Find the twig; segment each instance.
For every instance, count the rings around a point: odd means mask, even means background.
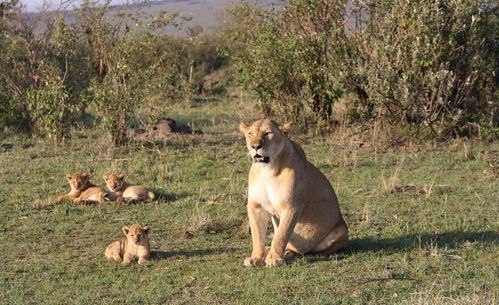
[[[104,161],[129,161],[133,159],[131,158],[121,158],[117,159],[113,158],[101,158],[99,159],[91,159],[87,160],[87,162]]]
[[[364,279],[358,283],[363,284],[365,284],[371,282],[384,282],[382,283],[392,280],[405,280],[412,281],[421,282],[421,280],[407,277],[391,277],[387,278],[380,278]]]

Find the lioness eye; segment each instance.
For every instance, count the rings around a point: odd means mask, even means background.
[[[253,136],[253,132],[248,132],[248,136],[252,137]]]

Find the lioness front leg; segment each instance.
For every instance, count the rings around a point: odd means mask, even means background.
[[[266,266],[270,267],[277,266],[284,264],[284,260],[285,250],[286,246],[295,227],[297,222],[300,210],[290,206],[282,211],[280,217],[279,224],[273,238],[270,250],[265,259]]]
[[[248,202],[247,208],[250,227],[251,231],[252,241],[252,247],[253,247],[251,256],[245,259],[244,265],[249,267],[257,265],[263,263],[265,256],[265,241],[267,226],[269,219],[269,214],[260,204],[253,202]]]

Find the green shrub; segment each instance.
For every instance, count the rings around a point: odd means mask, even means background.
[[[13,13],[3,25],[2,36],[2,45],[3,51],[0,55],[1,68],[0,81],[2,88],[1,99],[5,101],[0,124],[11,125],[17,123],[17,127],[22,127],[31,133],[52,138],[58,143],[62,142],[87,105],[82,97],[85,93],[89,78],[84,60],[84,50],[75,30],[66,26],[61,19],[56,18],[49,25],[47,31],[36,35],[34,31],[35,25],[28,22],[23,14]]]
[[[232,41],[228,53],[237,70],[240,83],[255,93],[261,102],[264,115],[275,114],[296,120],[303,125],[316,124],[322,127],[337,119],[332,112],[334,103],[345,94],[356,93],[357,99],[347,98],[354,105],[344,105],[352,116],[346,120],[381,120],[397,127],[415,127],[416,132],[425,128],[436,137],[458,136],[471,134],[485,117],[492,117],[491,122],[497,122],[497,63],[497,19],[494,15],[495,6],[487,0],[445,0],[440,1],[388,0],[370,2],[358,1],[351,2],[331,0],[309,1],[282,0],[282,7],[267,10],[244,1],[228,9],[229,21],[224,30]],[[352,21],[354,15],[358,16],[355,28]]]
[[[364,81],[361,85],[368,95],[374,117],[402,126],[410,125],[427,128],[436,136],[463,135],[469,133],[469,123],[477,123],[490,111],[488,101],[494,100],[495,74],[497,67],[495,60],[497,41],[497,25],[492,22],[492,5],[487,1],[463,0],[429,1],[403,0],[382,0],[368,6],[368,16],[362,30],[355,38],[359,39],[359,58],[353,58],[355,71]]]
[[[283,8],[268,10],[257,7],[246,2],[229,8],[228,13],[230,19],[225,30],[233,43],[229,53],[234,64],[239,72],[239,80],[244,87],[253,90],[257,95],[262,105],[263,112],[267,115],[273,114],[298,121],[303,124],[327,125],[331,122],[333,105],[343,92],[341,72],[348,50],[343,24],[346,1],[332,1],[328,0],[308,1],[289,0],[283,2]]]

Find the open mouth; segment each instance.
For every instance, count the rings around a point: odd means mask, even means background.
[[[253,159],[254,163],[268,163],[270,160],[271,159],[267,156],[262,156],[257,154],[253,156]]]

